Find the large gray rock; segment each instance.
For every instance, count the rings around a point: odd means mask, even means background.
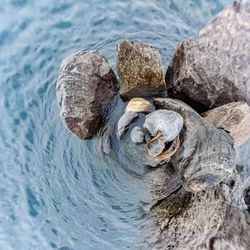
[[[232,137],[228,133],[221,129],[218,129],[208,122],[197,113],[177,100],[166,98],[155,98],[154,102],[156,106],[161,109],[165,108],[180,113],[184,120],[184,126],[180,134],[181,145],[178,151],[172,157],[171,161],[180,178],[181,181],[186,190],[196,192],[209,189],[217,185],[222,181],[228,179],[232,174],[235,168],[235,159],[236,155],[234,147],[234,142]]]
[[[184,41],[178,47],[168,68],[165,78],[169,96],[181,99],[199,111],[205,111],[210,108],[217,107],[224,104],[235,101],[244,101],[250,104],[250,15],[250,2],[245,0],[236,2],[216,16],[208,25],[203,28],[195,38]]]
[[[151,46],[147,44],[124,40],[118,43],[117,67],[117,71],[121,82],[120,90],[120,94],[124,99],[128,99],[132,97],[147,96],[157,95],[161,94],[164,89],[165,91],[165,83],[163,69],[161,65],[161,58],[159,52]]]
[[[105,110],[110,100],[115,95],[116,81],[116,76],[103,55],[95,51],[88,52],[79,52],[65,59],[62,63],[59,74],[56,90],[59,103],[61,110],[60,115],[69,131],[81,139],[85,139],[89,138],[95,134],[100,123]]]

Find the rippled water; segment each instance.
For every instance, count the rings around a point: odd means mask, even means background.
[[[0,143],[0,249],[59,249],[63,250],[74,249],[133,249],[137,240],[138,224],[142,218],[140,198],[144,189],[143,179],[121,167],[113,161],[100,157],[95,149],[96,140],[81,141],[72,136],[64,127],[60,119],[55,93],[55,84],[60,63],[63,58],[74,51],[96,49],[100,50],[114,67],[115,63],[116,43],[118,39],[129,38],[149,42],[160,50],[165,69],[176,46],[181,40],[196,33],[207,21],[224,7],[230,0],[175,0],[162,1],[136,0],[132,1],[86,0],[82,1],[72,0],[62,1],[0,0],[0,54],[1,98]],[[122,104],[118,102],[114,113],[118,114]]]

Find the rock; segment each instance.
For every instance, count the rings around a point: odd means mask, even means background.
[[[125,112],[134,111],[134,112],[138,112],[149,113],[155,110],[155,108],[153,104],[149,101],[143,98],[132,98],[128,103],[126,107]]]
[[[145,181],[148,185],[149,189],[148,191],[143,198],[142,201],[150,206],[150,208],[159,201],[164,200],[162,199],[166,198],[171,195],[179,189],[181,188],[181,184],[176,172],[173,167],[172,164],[168,163],[160,166],[156,168],[149,168],[147,172],[144,177]],[[146,208],[146,206],[143,207]]]
[[[165,108],[173,110],[180,113],[184,120],[184,126],[180,134],[180,140],[181,142],[179,150],[172,156],[171,161],[178,174],[184,188],[188,191],[196,192],[209,189],[217,185],[222,181],[228,179],[232,174],[235,167],[235,160],[236,154],[234,148],[234,142],[232,137],[228,133],[221,129],[218,129],[209,123],[197,113],[177,100],[168,101],[168,98],[158,98],[153,100],[156,106],[161,109]]]
[[[128,99],[132,97],[140,97],[147,96],[160,95],[165,88],[166,87],[164,77],[163,69],[161,65],[161,60],[159,52],[151,46],[147,44],[141,43],[136,43],[132,41],[124,40],[118,43],[117,52],[117,70],[121,83],[120,90],[120,94],[124,99]]]
[[[163,143],[169,142],[174,140],[180,132],[183,126],[183,119],[180,114],[177,113],[173,111],[162,109],[153,112],[146,116],[145,122],[142,126],[149,132],[152,137],[162,137],[163,141]]]
[[[62,63],[58,77],[56,90],[59,103],[61,110],[60,115],[69,131],[81,139],[87,139],[96,134],[99,125],[102,119],[105,110],[110,100],[114,96],[117,81],[115,75],[104,56],[95,51],[91,51],[87,52],[79,52],[65,59]]]
[[[250,136],[250,108],[248,104],[244,102],[234,102],[219,107],[211,110],[202,114],[204,118],[216,127],[222,128],[230,133],[230,134],[234,139],[235,147],[238,147],[245,143]]]
[[[210,190],[193,194],[186,191],[182,188],[178,189],[171,194],[161,200],[160,200],[149,209],[146,217],[142,223],[141,236],[144,241],[137,247],[140,249],[164,249],[168,250],[205,249],[209,250],[209,241],[215,237],[224,221],[230,199],[226,200],[224,192],[218,187],[217,187]],[[159,177],[160,181],[163,177]],[[160,188],[158,186],[156,190]]]
[[[167,70],[165,78],[169,96],[180,99],[191,106],[199,112],[203,112],[230,102],[243,101],[250,104],[250,32],[250,1],[235,1],[233,5],[227,8],[216,16],[211,22],[202,29],[196,37],[185,41],[180,44],[177,49]]]
[[[126,129],[131,123],[134,119],[138,117],[138,113],[131,111],[124,113],[123,115],[118,122],[117,130],[117,134],[118,138],[122,138],[121,137],[125,131]]]
[[[161,154],[163,151],[165,147],[165,143],[163,137],[161,137],[149,143],[148,144],[148,155],[154,157],[155,157]]]
[[[132,142],[136,144],[139,144],[144,142],[144,134],[141,128],[137,126],[133,128],[130,135],[131,139]]]

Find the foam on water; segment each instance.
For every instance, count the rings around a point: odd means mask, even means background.
[[[1,152],[0,163],[0,249],[58,249],[62,250],[73,249],[120,249],[133,248],[142,214],[140,199],[145,184],[141,178],[122,168],[114,161],[104,158],[96,152],[96,139],[89,141],[80,141],[69,133],[61,123],[55,92],[55,84],[60,63],[70,53],[80,50],[98,49],[104,54],[114,68],[117,40],[127,38],[138,40],[153,44],[160,51],[165,70],[177,44],[183,39],[193,35],[214,15],[222,9],[231,0],[216,0],[144,1],[140,0],[132,1],[87,0],[83,1],[60,1],[2,0],[0,7],[0,71],[1,93],[0,146]],[[116,119],[123,104],[118,101],[112,119]]]

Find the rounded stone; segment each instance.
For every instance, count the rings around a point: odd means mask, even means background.
[[[130,135],[131,141],[136,144],[139,144],[144,142],[144,138],[145,138],[144,134],[141,128],[137,126],[133,128]]]
[[[183,126],[183,119],[181,115],[176,112],[168,110],[160,109],[153,112],[146,116],[145,122],[143,126],[151,135],[153,137],[160,135],[164,143],[172,141],[177,137],[181,130]]]
[[[133,98],[129,101],[127,106],[125,110],[125,112],[134,111],[134,112],[138,112],[149,113],[154,111],[155,109],[154,105],[149,101],[143,98],[136,97],[134,98]]]

